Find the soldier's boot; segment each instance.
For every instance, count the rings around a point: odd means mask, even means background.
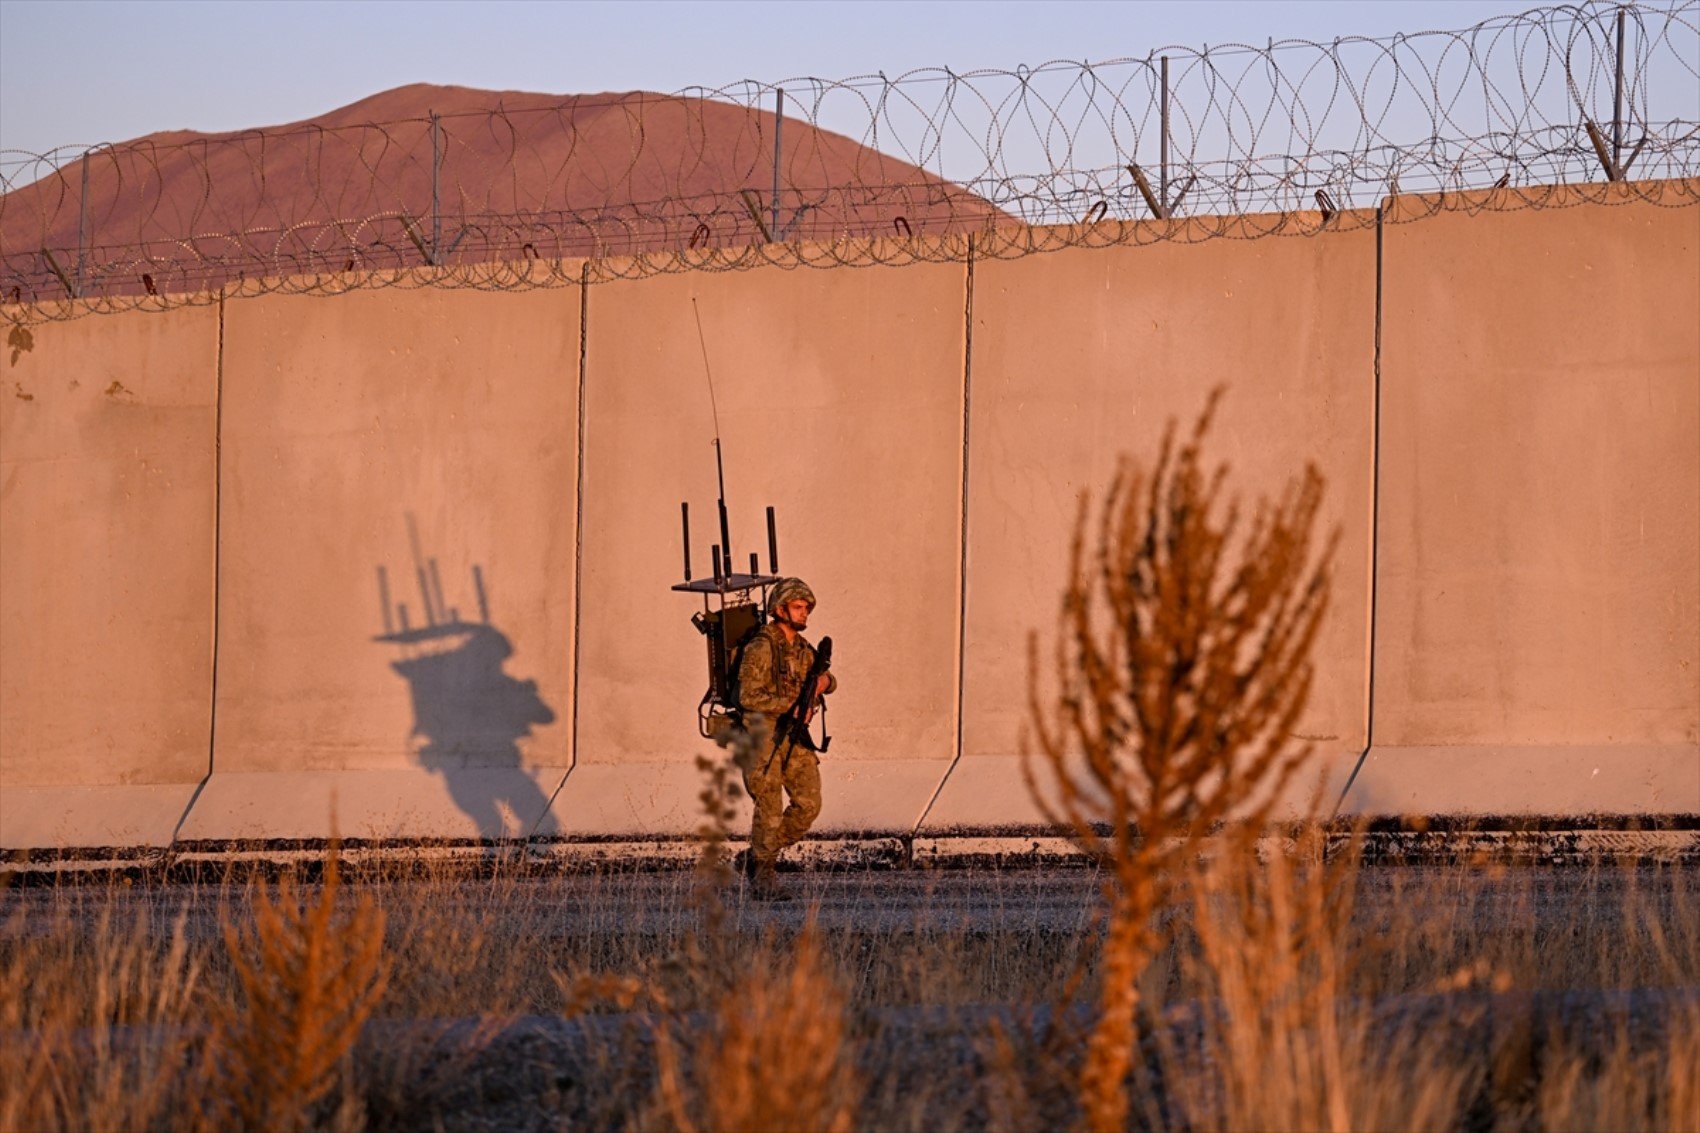
[[[772,862],[764,862],[757,865],[753,878],[751,892],[755,899],[765,901],[790,901],[791,895],[780,883],[775,867]]]

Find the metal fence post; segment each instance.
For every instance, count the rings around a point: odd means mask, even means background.
[[[775,88],[775,114],[772,197],[770,207],[771,218],[770,237],[776,242],[781,239],[780,220],[781,164],[781,147],[784,110],[784,92],[782,88]]]
[[[1158,195],[1166,213],[1169,206],[1168,186],[1169,182],[1170,102],[1169,79],[1169,57],[1165,56],[1161,58],[1160,146],[1159,189]]]
[[[1625,78],[1624,67],[1626,24],[1626,12],[1620,6],[1616,16],[1616,60],[1612,139],[1612,150],[1613,166],[1622,169],[1622,150],[1623,134],[1622,111]]]
[[[89,160],[89,151],[85,151],[82,162],[81,181],[81,190],[79,203],[78,246],[75,274],[75,292],[72,298],[80,298],[85,283],[85,259],[89,241],[88,224],[88,202],[90,181]]]
[[[441,231],[440,188],[440,117],[433,109],[430,114],[432,156],[431,187],[432,200],[431,205],[432,226],[430,262],[435,267],[439,258]]]

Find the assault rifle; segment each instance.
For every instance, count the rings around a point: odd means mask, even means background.
[[[830,743],[830,738],[823,727],[821,740],[817,746],[810,732],[810,725],[819,702],[814,691],[820,679],[829,671],[832,660],[832,638],[824,636],[815,652],[814,660],[803,682],[796,701],[774,722],[773,751],[769,754],[768,765],[788,741],[806,749],[825,753]]]

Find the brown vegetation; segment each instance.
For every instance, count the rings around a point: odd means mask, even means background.
[[[1085,872],[804,876],[797,887],[821,906],[811,945],[801,944],[806,909],[757,909],[728,893],[727,932],[733,968],[691,972],[685,959],[702,926],[690,874],[597,873],[573,876],[412,866],[357,883],[385,913],[390,976],[353,1057],[337,1064],[320,1118],[347,1128],[451,1127],[493,1096],[565,1126],[621,1129],[714,1128],[777,1073],[819,1082],[828,1126],[847,1108],[855,1130],[1054,1129],[1081,1122],[1081,1045],[1044,1044],[1055,1005],[1088,1017],[1067,990],[1082,957],[1085,988],[1103,980],[1097,875]],[[1336,1127],[1376,1128],[1665,1129],[1694,1127],[1700,1111],[1690,1072],[1700,1035],[1700,877],[1692,867],[1368,866],[1338,849],[1325,862],[1312,843],[1267,856],[1210,854],[1195,885],[1158,914],[1170,930],[1146,970],[1129,1086],[1132,1125],[1161,1129]],[[0,890],[0,1129],[181,1129],[185,1114],[218,1113],[229,1097],[208,1044],[208,1010],[235,1008],[242,994],[218,921],[245,921],[254,894],[240,883],[156,888],[89,882],[52,889]],[[535,1070],[548,1049],[494,1040],[565,1014],[581,1045],[558,1070]],[[562,970],[602,980],[595,1006],[571,1003],[551,974]],[[764,992],[692,992],[761,977]],[[470,1021],[452,1046],[439,1041],[450,1019]],[[667,1070],[655,1038],[662,1024],[674,1040]],[[1650,1015],[1621,998],[1640,995],[1666,1006]],[[748,1056],[779,1049],[779,1068]]]
[[[323,883],[309,900],[289,877],[253,895],[250,919],[223,921],[223,940],[240,995],[214,1003],[209,1060],[217,1087],[208,1099],[213,1125],[270,1130],[304,1129],[313,1124],[314,1108],[332,1089],[340,1067],[387,983],[389,962],[384,950],[384,914],[367,894],[346,910],[339,908],[340,880],[335,846],[327,855]]]
[[[9,908],[0,945],[0,1130],[146,1128],[168,1112],[176,1097],[180,1065],[193,1054],[192,1030],[207,959],[206,949],[192,942],[184,914],[158,918],[144,905],[124,903],[122,890],[93,903],[75,920],[62,913],[32,917],[22,904]],[[150,1041],[137,1043],[128,1036],[144,1028]]]
[[[1218,388],[1177,453],[1172,421],[1152,472],[1126,460],[1105,495],[1089,560],[1089,500],[1082,497],[1051,665],[1043,665],[1036,633],[1030,643],[1030,732],[1037,754],[1024,745],[1023,773],[1036,802],[1103,869],[1108,909],[1098,1014],[1088,1045],[1080,1084],[1091,1128],[1101,1133],[1125,1128],[1140,975],[1161,941],[1152,916],[1170,897],[1207,836],[1226,841],[1220,852],[1241,854],[1256,840],[1311,747],[1292,739],[1313,679],[1310,650],[1328,600],[1330,543],[1319,566],[1310,563],[1312,531],[1322,496],[1322,476],[1310,465],[1277,502],[1262,501],[1242,534],[1238,500],[1222,503],[1227,467],[1206,468],[1202,448],[1222,393]]]
[[[847,1057],[846,1000],[824,958],[819,932],[811,920],[796,939],[781,946],[770,940],[757,959],[712,1007],[710,1030],[697,1044],[698,1053],[687,1076],[678,1065],[662,1064],[659,1087],[671,1125],[685,1133],[746,1133],[753,1130],[818,1130],[824,1133],[850,1133],[856,1089]]]

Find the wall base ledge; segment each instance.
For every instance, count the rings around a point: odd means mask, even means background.
[[[1700,812],[1700,744],[1644,745],[1527,745],[1398,746],[1377,744],[1371,749],[1345,797],[1340,813],[1355,815],[1628,815],[1691,814]]]
[[[1502,864],[1576,867],[1604,863],[1677,863],[1700,866],[1700,814],[1604,817],[1592,824],[1571,814],[1482,820],[1479,816],[1446,815],[1365,822],[1361,838],[1367,866]],[[471,876],[684,870],[696,865],[701,845],[693,838],[548,838],[524,839],[405,839],[340,841],[338,857],[350,879],[404,877],[410,868],[453,865]],[[25,885],[121,874],[162,882],[292,870],[314,871],[325,860],[328,844],[325,839],[180,842],[168,848],[140,845],[125,848],[15,850],[0,859],[0,877]],[[1004,828],[939,836],[875,835],[811,838],[785,854],[782,870],[821,870],[1091,868],[1091,861],[1055,830]],[[1332,825],[1331,844],[1343,846],[1354,824],[1342,819]],[[1261,842],[1266,853],[1284,844],[1283,836],[1273,833]],[[726,846],[729,854],[744,849],[745,839],[733,837]]]
[[[7,785],[0,789],[0,851],[58,847],[165,847],[171,843],[174,831],[195,794],[197,783],[81,786],[45,786]]]
[[[674,762],[605,764],[580,762],[568,777],[550,809],[556,829],[572,838],[622,838],[640,842],[694,835],[705,821],[700,796],[707,780],[694,765]],[[820,760],[823,809],[812,833],[825,836],[866,835],[908,835],[948,769],[947,759],[838,760],[829,753]],[[739,835],[748,832],[750,818],[749,801],[741,797],[732,826]],[[733,774],[742,795],[741,778]]]
[[[549,800],[566,775],[566,768],[510,768],[439,770],[422,769],[255,772],[214,772],[178,834],[181,841],[325,839],[335,836],[352,839],[466,839],[523,837],[535,831],[546,815]]]

